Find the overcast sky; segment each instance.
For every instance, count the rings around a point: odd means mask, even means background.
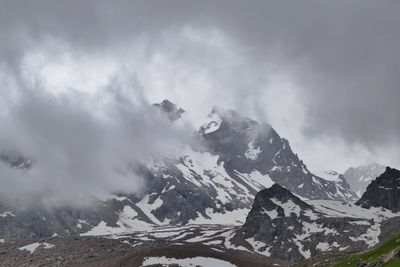
[[[1,136],[5,140],[14,134],[14,139],[26,140],[26,135],[15,135],[22,125],[35,135],[43,136],[31,122],[38,123],[46,114],[44,106],[56,114],[47,121],[66,116],[71,128],[92,123],[99,128],[97,108],[102,109],[101,116],[106,117],[117,110],[121,120],[129,106],[138,126],[143,116],[139,111],[143,106],[168,98],[186,110],[191,121],[198,125],[214,105],[238,110],[244,114],[269,123],[283,136],[288,138],[293,148],[313,171],[333,169],[343,172],[347,167],[374,161],[400,168],[400,87],[400,3],[396,1],[372,1],[366,0],[340,1],[237,1],[233,0],[205,1],[152,1],[100,1],[68,1],[40,0],[34,1],[0,0],[0,108],[2,119],[10,124],[8,134]],[[155,130],[148,126],[137,129],[141,145],[147,131]],[[58,125],[47,123],[49,132]],[[63,131],[59,130],[59,138],[65,140]],[[125,126],[117,125],[115,129],[123,131]],[[84,121],[76,122],[74,115]],[[174,136],[175,130],[166,135]],[[52,142],[61,142],[56,137]]]

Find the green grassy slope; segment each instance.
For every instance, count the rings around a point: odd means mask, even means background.
[[[357,267],[360,262],[372,262],[379,261],[382,256],[388,254],[395,249],[400,247],[400,236],[397,236],[377,247],[368,251],[343,257],[338,260],[333,266],[336,267]],[[398,258],[387,263],[382,266],[395,266],[400,267],[400,259]]]
[[[377,266],[392,267],[400,267],[400,257],[397,257],[391,260],[384,264],[381,260],[383,256],[389,254],[396,249],[400,249],[400,235],[396,235],[387,241],[382,243],[376,247],[370,250],[364,252],[356,253],[343,253],[345,252],[326,253],[312,258],[302,262],[297,263],[293,266],[298,267],[326,267],[330,266],[337,267],[358,267],[361,262],[382,262]]]
[[[384,265],[386,267],[399,267],[400,265],[400,259],[396,259],[394,260],[389,262]]]

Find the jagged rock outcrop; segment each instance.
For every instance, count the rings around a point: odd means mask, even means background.
[[[365,208],[375,207],[379,207],[387,209],[393,212],[400,212],[400,171],[393,168],[387,167],[385,172],[377,178],[371,182],[366,191],[360,199],[360,200],[355,203]]]
[[[160,103],[156,103],[151,106],[157,109],[161,112],[161,114],[165,115],[172,121],[174,121],[180,118],[181,118],[182,114],[186,112],[181,108],[178,108],[175,104],[170,101],[166,99]]]
[[[327,201],[319,205],[312,201],[305,202],[277,183],[271,187],[263,190],[257,194],[252,208],[244,224],[237,232],[231,242],[237,245],[262,254],[291,261],[296,261],[328,251],[357,250],[364,249],[370,246],[375,233],[378,233],[373,216],[362,217],[362,209],[354,207],[350,204]],[[359,217],[354,215],[358,213]]]

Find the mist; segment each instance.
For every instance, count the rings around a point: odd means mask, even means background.
[[[40,197],[46,203],[68,202],[85,203],[94,196],[124,189],[139,193],[144,180],[126,169],[132,161],[142,160],[148,154],[161,154],[174,151],[203,120],[215,105],[236,110],[242,114],[270,124],[283,137],[288,139],[293,149],[312,171],[320,172],[332,169],[342,173],[348,167],[375,161],[395,167],[399,165],[400,93],[398,86],[400,5],[393,1],[254,1],[250,4],[239,1],[128,1],[70,1],[66,2],[41,0],[34,3],[2,0],[0,4],[0,28],[2,32],[0,47],[0,112],[1,116],[0,147],[7,151],[15,151],[35,160],[35,167],[27,174],[1,167],[2,199],[12,202]],[[146,112],[148,105],[168,98],[186,111],[186,122],[175,126]],[[76,190],[79,197],[69,197]]]
[[[4,204],[21,208],[35,204],[44,207],[56,207],[65,205],[82,207],[87,206],[99,199],[106,199],[113,193],[127,193],[140,194],[146,183],[134,168],[138,162],[148,162],[152,156],[174,156],[193,131],[188,124],[173,124],[167,117],[151,108],[149,103],[137,99],[130,99],[123,91],[121,84],[115,83],[108,86],[91,95],[71,90],[63,93],[53,94],[39,85],[33,88],[14,88],[12,93],[1,95],[1,103],[7,103],[7,111],[2,114],[2,129],[0,133],[0,153],[11,157],[21,156],[32,161],[30,169],[12,168],[1,161],[0,166],[1,187],[0,192],[0,201]],[[14,95],[14,99],[10,99],[10,95]]]

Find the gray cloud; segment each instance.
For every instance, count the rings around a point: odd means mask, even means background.
[[[124,192],[139,193],[144,187],[143,179],[135,171],[135,164],[139,161],[147,161],[151,155],[173,155],[191,133],[191,128],[172,125],[168,119],[152,111],[145,102],[138,104],[131,101],[119,88],[118,83],[99,92],[96,98],[107,98],[107,104],[102,106],[78,92],[61,95],[54,95],[40,87],[14,89],[17,95],[16,99],[5,99],[5,94],[0,99],[9,103],[7,112],[2,117],[2,130],[0,134],[0,152],[5,155],[23,156],[33,160],[32,167],[28,170],[14,169],[0,162],[0,175],[1,179],[0,198],[3,203],[21,208],[29,204],[39,204],[46,207],[65,205],[89,206],[95,198],[105,199],[112,193]]]
[[[144,86],[133,91],[151,101],[166,97],[175,100],[187,110],[203,114],[216,104],[233,108],[263,120],[269,121],[290,139],[301,155],[316,168],[326,168],[330,165],[339,169],[358,162],[355,158],[364,155],[363,160],[375,159],[393,164],[399,161],[398,145],[398,133],[400,129],[399,84],[400,55],[397,51],[400,43],[400,5],[394,1],[257,1],[153,1],[42,1],[0,1],[0,28],[3,37],[0,46],[1,62],[17,76],[21,75],[21,68],[26,62],[26,56],[52,40],[65,44],[73,55],[72,60],[79,61],[83,55],[110,55],[118,71],[124,69]],[[341,147],[334,153],[330,147]],[[390,156],[384,153],[392,146]],[[325,155],[329,162],[321,163]],[[55,49],[56,58],[60,50]]]

